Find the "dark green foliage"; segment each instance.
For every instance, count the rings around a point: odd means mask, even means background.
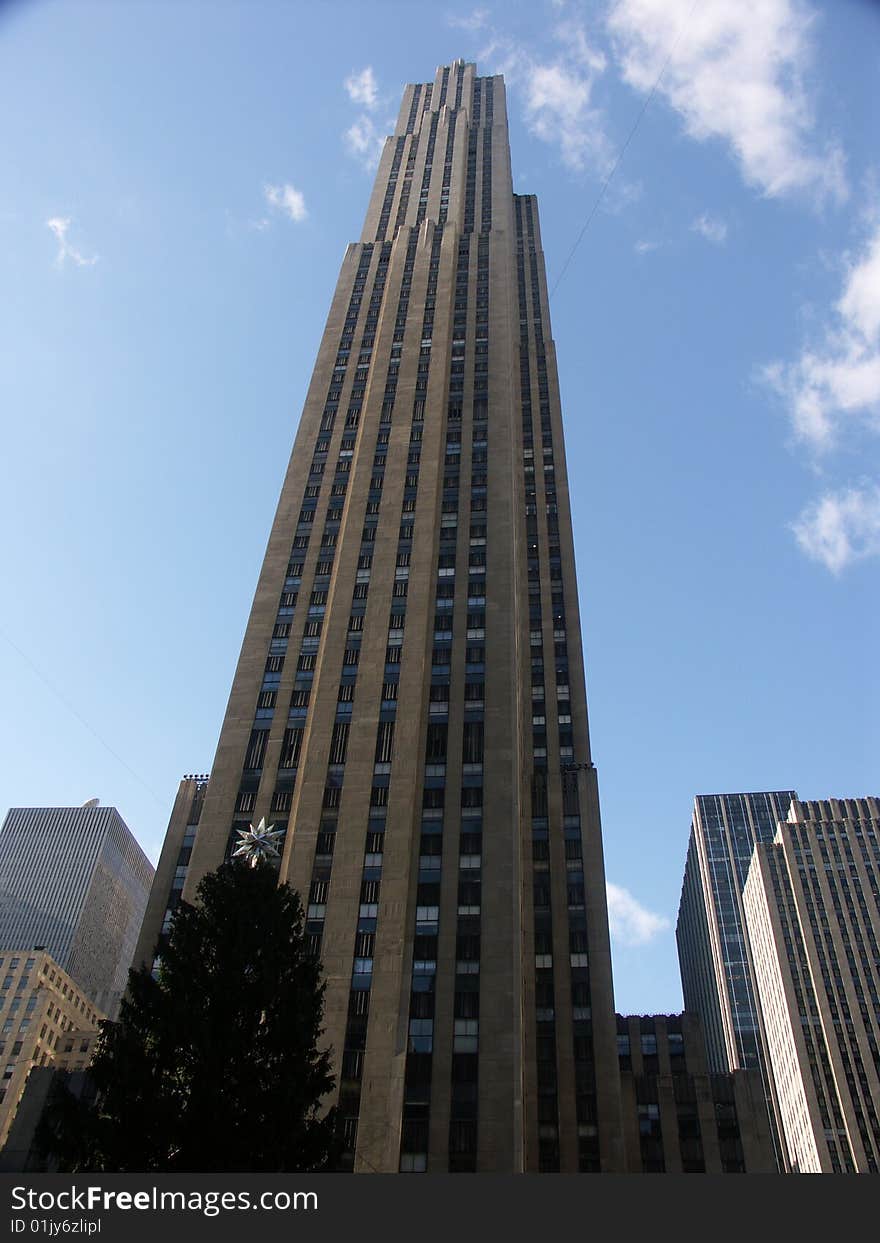
[[[264,862],[253,869],[235,861],[206,876],[198,887],[196,907],[181,902],[175,913],[156,979],[145,968],[129,974],[129,989],[116,1023],[104,1023],[91,1074],[97,1094],[96,1103],[78,1102],[65,1087],[56,1093],[42,1125],[41,1143],[65,1169],[73,1171],[266,1171],[306,1171],[333,1168],[334,1114],[319,1115],[318,1102],[333,1086],[329,1054],[318,1051],[324,990],[318,961],[306,952],[300,898]]]

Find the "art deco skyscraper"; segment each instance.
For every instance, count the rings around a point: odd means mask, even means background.
[[[361,238],[345,254],[262,568],[214,763],[191,845],[181,846],[185,896],[234,849],[237,831],[261,820],[287,830],[280,872],[307,900],[309,932],[327,975],[326,1036],[335,1053],[349,1167],[359,1171],[622,1170],[618,1069],[596,775],[590,757],[576,579],[558,385],[536,199],[512,194],[504,82],[460,61],[438,70],[433,83],[406,86],[395,133],[385,143]],[[158,902],[143,944],[154,945],[167,904]]]

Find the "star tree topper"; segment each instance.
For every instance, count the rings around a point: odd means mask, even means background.
[[[258,863],[271,857],[278,857],[280,853],[275,841],[284,837],[284,829],[275,829],[273,825],[267,826],[263,817],[255,829],[251,823],[247,830],[238,830],[237,835],[239,840],[237,848],[233,852],[233,857],[241,857],[254,868]]]

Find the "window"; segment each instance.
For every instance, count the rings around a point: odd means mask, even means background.
[[[292,768],[297,766],[302,741],[303,729],[299,728],[288,727],[285,731],[283,739],[279,764],[279,768]]]
[[[341,765],[345,763],[349,730],[349,723],[338,721],[334,724],[328,762],[332,765]]]
[[[427,731],[425,757],[426,763],[435,763],[446,760],[447,748],[448,725],[446,723],[430,722]],[[432,691],[440,688],[431,687]],[[448,700],[448,688],[441,688],[447,691]]]
[[[392,755],[394,734],[394,722],[383,721],[378,725],[375,759],[376,764],[390,764]],[[395,684],[394,690],[398,689]]]
[[[251,734],[246,754],[244,768],[252,770],[261,769],[265,752],[268,735],[268,730],[254,730]]]
[[[482,764],[483,758],[483,745],[484,737],[483,722],[466,721],[463,726],[462,749],[462,763],[467,764]]]

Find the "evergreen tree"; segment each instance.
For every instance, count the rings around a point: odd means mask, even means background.
[[[252,867],[234,860],[204,878],[197,890],[198,905],[180,904],[174,913],[156,978],[145,968],[129,972],[129,988],[116,1023],[105,1022],[91,1070],[95,1100],[77,1100],[65,1086],[58,1090],[41,1126],[40,1146],[69,1171],[133,1172],[138,1171],[311,1171],[333,1167],[335,1113],[319,1114],[319,1101],[334,1086],[329,1053],[319,1051],[324,992],[319,961],[306,950],[301,901],[265,861]]]

